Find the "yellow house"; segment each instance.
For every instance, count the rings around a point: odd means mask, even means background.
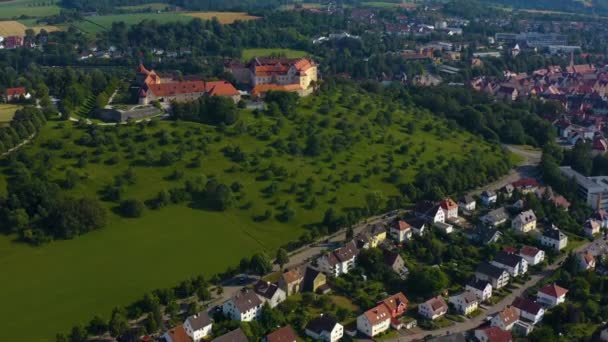
[[[357,241],[360,247],[365,249],[370,248],[375,248],[383,242],[387,237],[387,231],[383,224],[378,223],[371,226],[367,227],[365,231],[358,236]]]
[[[512,228],[519,232],[526,233],[532,230],[536,229],[536,222],[537,220],[535,214],[532,210],[528,210],[521,213],[516,216],[512,221]]]

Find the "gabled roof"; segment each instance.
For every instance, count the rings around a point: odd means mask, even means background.
[[[262,303],[260,299],[253,290],[247,289],[245,288],[235,294],[231,299],[238,310],[242,313],[247,311],[257,306],[262,305]]]
[[[211,342],[248,342],[248,339],[244,333],[241,329],[242,328],[238,328],[236,329],[231,331],[212,340]]]
[[[540,252],[543,252],[541,250],[535,247],[529,246],[524,246],[519,250],[520,255],[524,255],[526,256],[533,257],[537,256]]]
[[[12,88],[6,88],[5,93],[6,96],[9,97],[19,96],[24,95],[26,94],[26,90],[25,87],[16,87]]]
[[[405,295],[401,292],[399,292],[383,300],[381,303],[385,305],[388,309],[392,311],[396,310],[399,306],[403,304],[408,305],[409,301]]]
[[[297,338],[297,335],[291,326],[287,326],[283,327],[271,333],[266,336],[266,341],[269,342],[296,342]]]
[[[526,210],[528,211],[524,211],[517,215],[514,220],[516,220],[524,224],[530,223],[536,221],[536,217],[534,212],[532,211],[534,210]]]
[[[499,313],[498,313],[497,317],[502,321],[504,325],[509,325],[519,320],[519,313],[518,309],[512,306],[508,306],[508,307]]]
[[[287,271],[282,274],[282,277],[286,284],[289,284],[300,281],[303,279],[303,275],[301,273],[298,269],[292,269]]]
[[[462,196],[459,200],[460,203],[466,203],[466,204],[470,203],[475,202],[475,200],[472,196],[468,195],[464,195],[466,196]]]
[[[305,271],[305,274],[303,280],[303,290],[308,291],[312,290],[314,283],[315,279],[321,274],[322,274],[319,270],[315,269],[310,266],[308,266]]]
[[[198,313],[187,318],[187,321],[189,321],[191,326],[193,330],[198,330],[208,326],[212,324],[212,322],[207,312],[206,311],[202,311]]]
[[[442,296],[436,296],[426,301],[424,304],[427,304],[433,311],[434,312],[442,311],[443,310],[447,310],[447,304],[443,298]]]
[[[338,322],[326,315],[324,315],[313,319],[306,325],[306,329],[314,332],[320,335],[323,332],[331,332],[334,328]]]
[[[391,225],[392,228],[400,231],[404,231],[411,230],[411,228],[410,224],[403,220],[395,220]]]
[[[471,287],[480,291],[484,291],[487,287],[488,285],[491,286],[491,284],[487,281],[475,278],[473,278],[469,280],[466,285]]]
[[[367,319],[370,323],[371,326],[375,326],[381,322],[391,319],[391,315],[388,309],[385,305],[379,305],[369,310],[362,314],[367,318]]]
[[[212,96],[235,96],[240,94],[238,90],[230,83],[226,81],[206,81],[205,84],[205,92]]]
[[[498,327],[494,326],[489,326],[491,327],[487,327],[479,329],[477,330],[482,330],[488,338],[488,342],[511,342],[512,340],[512,336],[511,332],[503,330]]]
[[[169,96],[192,93],[203,93],[205,89],[204,81],[184,81],[180,82],[175,82],[155,84],[147,84],[147,91],[152,93],[158,97]]]
[[[258,295],[263,297],[267,299],[272,299],[275,294],[279,289],[277,285],[276,284],[260,280],[254,285],[254,290]]]
[[[187,334],[182,324],[179,325],[169,330],[166,334],[170,337],[173,342],[191,342],[190,338]]]
[[[523,178],[521,179],[516,181],[512,183],[511,183],[513,187],[518,189],[521,188],[532,188],[540,186],[537,180],[533,178]]]
[[[595,258],[594,255],[590,252],[588,251],[584,251],[586,252],[582,252],[578,253],[579,258],[587,264],[585,265],[590,265],[594,263],[595,262]]]
[[[545,229],[542,234],[544,237],[555,240],[561,240],[565,238],[567,236],[558,229],[554,228],[548,228],[550,229]]]
[[[533,301],[520,297],[516,297],[513,302],[512,305],[522,311],[533,314],[533,315],[537,315],[542,309],[541,305]]]
[[[568,293],[568,290],[559,286],[554,283],[545,286],[539,290],[539,292],[552,297],[558,298]]]
[[[446,198],[441,201],[440,202],[440,207],[445,210],[449,210],[451,209],[458,208],[458,205],[450,198]]]
[[[478,302],[478,298],[477,297],[473,292],[469,291],[464,291],[454,296],[456,297],[460,297],[465,304],[470,304]]]
[[[350,260],[358,254],[358,250],[354,241],[351,241],[344,246],[334,251],[333,253],[337,259],[341,262],[345,262]]]
[[[476,272],[478,272],[486,275],[496,279],[500,278],[506,271],[502,269],[487,262],[483,262],[476,267]]]
[[[523,259],[521,256],[514,254],[507,253],[500,251],[502,252],[498,252],[494,259],[494,261],[507,266],[511,267],[515,267],[521,263]]]
[[[386,250],[383,250],[383,254],[384,262],[387,266],[391,267],[395,264],[397,260],[402,259],[399,253]]]
[[[502,208],[495,209],[489,212],[485,215],[484,215],[483,219],[486,220],[493,222],[497,222],[505,220],[509,217],[504,207],[500,207]]]

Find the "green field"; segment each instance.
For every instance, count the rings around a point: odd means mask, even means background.
[[[118,7],[118,9],[131,11],[144,10],[149,10],[147,9],[156,10],[163,10],[168,7],[172,6],[166,3],[146,3],[146,4],[127,6],[122,6]]]
[[[364,206],[365,194],[378,190],[386,197],[398,194],[397,185],[387,182],[389,164],[395,165],[402,181],[410,179],[421,169],[434,162],[435,168],[476,152],[483,152],[488,160],[498,160],[502,154],[491,152],[492,146],[459,129],[450,129],[440,120],[426,112],[405,112],[378,98],[373,100],[356,89],[341,94],[321,95],[303,99],[293,119],[262,116],[257,118],[249,111],[242,112],[240,121],[222,134],[210,126],[195,123],[159,121],[155,126],[140,125],[98,128],[108,139],[102,149],[75,144],[87,132],[68,123],[49,122],[34,143],[25,150],[36,161],[38,151],[51,155],[48,165],[52,179],[63,180],[67,170],[75,170],[81,178],[70,194],[98,197],[98,191],[131,166],[136,176],[136,184],[124,186],[124,198],[151,199],[160,191],[183,186],[184,182],[205,175],[228,185],[237,180],[242,186],[232,207],[223,213],[191,208],[188,202],[156,210],[146,210],[142,218],[127,219],[111,214],[107,228],[67,241],[56,241],[38,248],[11,242],[12,237],[0,236],[0,267],[4,280],[0,285],[0,341],[52,341],[56,332],[69,330],[74,324],[87,322],[95,314],[108,316],[113,306],[129,304],[148,290],[174,285],[187,277],[202,273],[208,275],[221,271],[258,251],[265,251],[272,255],[278,246],[297,238],[305,231],[304,225],[319,222],[328,206],[339,212],[344,208]],[[346,148],[328,147],[317,157],[295,156],[270,147],[279,140],[296,140],[303,145],[309,128],[330,139],[352,133],[352,143]],[[168,166],[147,166],[141,163],[148,154],[181,150],[181,158]],[[228,146],[238,146],[246,155],[245,162],[234,162],[221,151]],[[279,222],[275,217],[288,200],[296,215],[287,223]],[[64,155],[66,151],[89,154],[88,163],[82,168],[75,167],[77,158]],[[377,113],[392,111],[392,124],[388,126],[377,124]],[[253,217],[262,215],[265,210],[273,210],[273,216],[263,222],[254,222]],[[310,185],[316,206],[310,205],[312,199],[302,194],[306,185]],[[185,174],[180,181],[166,178],[177,169]],[[402,144],[410,144],[410,153],[392,153]],[[47,147],[50,141],[63,143],[61,150]],[[272,166],[287,173],[282,177],[278,171],[265,178]],[[273,184],[277,184],[277,191],[272,195],[263,192]],[[200,154],[200,166],[191,166],[191,160]],[[108,165],[109,157],[118,157],[115,165]],[[416,126],[415,131],[407,133],[405,126]],[[236,127],[245,127],[246,133],[236,133]],[[104,202],[109,209],[117,204]]]
[[[0,19],[10,19],[24,15],[34,17],[40,17],[58,14],[61,8],[53,1],[20,0],[14,0],[12,1],[0,2]],[[49,3],[54,3],[50,5]]]
[[[123,22],[129,25],[134,25],[139,23],[144,20],[154,20],[160,23],[179,22],[188,22],[194,19],[193,18],[176,12],[165,12],[161,13],[142,13],[113,15],[106,15],[86,17],[85,20],[71,24],[84,32],[91,33],[95,33],[102,32],[111,28],[113,22]]]
[[[8,104],[0,104],[0,125],[4,124],[11,121],[13,117],[15,112],[19,107],[18,105]]]
[[[280,55],[289,58],[295,58],[304,57],[310,55],[305,51],[297,50],[281,48],[272,49],[256,48],[250,49],[243,49],[242,56],[242,60],[249,60],[255,57],[270,56]]]

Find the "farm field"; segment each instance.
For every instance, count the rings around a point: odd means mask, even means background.
[[[247,61],[255,57],[270,56],[280,55],[289,58],[295,58],[304,57],[309,55],[309,53],[305,51],[289,49],[281,48],[272,49],[256,48],[250,49],[243,49],[242,54],[242,59]]]
[[[220,22],[224,24],[228,24],[232,23],[236,20],[249,20],[256,19],[259,17],[250,16],[245,13],[237,12],[162,12],[160,13],[139,13],[111,15],[104,15],[87,17],[83,20],[72,24],[82,31],[93,34],[109,29],[113,22],[123,22],[129,25],[134,25],[139,23],[144,20],[154,20],[159,23],[180,22],[188,22],[196,18],[204,20],[210,20],[216,16]]]
[[[0,104],[0,125],[11,121],[16,110],[17,111],[20,107],[21,106],[10,104]]]
[[[190,13],[185,13],[185,15],[197,18],[204,20],[210,20],[213,18],[217,18],[220,23],[225,24],[230,24],[238,20],[244,21],[260,19],[258,18],[260,17],[249,15],[243,12],[188,12]]]
[[[25,35],[25,31],[29,28],[33,29],[35,32],[39,32],[42,28],[49,32],[56,31],[58,30],[58,27],[49,25],[45,26],[25,26],[22,22],[16,21],[0,21],[0,36],[22,35],[21,36]]]
[[[43,1],[39,2],[35,0],[14,0],[8,1],[0,2],[0,20],[5,19],[11,19],[25,15],[32,17],[40,17],[58,14],[60,10],[56,3],[50,4],[51,2]]]
[[[113,307],[128,304],[141,297],[145,291],[175,285],[183,279],[202,273],[208,276],[238,264],[240,259],[261,251],[273,254],[277,247],[298,238],[306,231],[305,226],[320,222],[329,206],[340,214],[344,209],[364,206],[367,193],[378,192],[386,198],[399,193],[398,182],[385,181],[395,171],[402,182],[410,180],[422,169],[432,164],[437,167],[479,152],[492,163],[504,157],[500,150],[457,128],[448,128],[444,122],[424,111],[402,110],[358,90],[347,89],[342,93],[321,94],[301,100],[293,117],[258,115],[244,109],[238,122],[221,133],[214,127],[198,123],[157,121],[152,124],[82,128],[67,122],[48,122],[34,143],[23,150],[36,161],[38,152],[47,155],[51,179],[61,182],[69,171],[79,174],[75,187],[65,192],[76,196],[99,197],[99,192],[131,168],[136,180],[123,186],[123,199],[134,198],[144,201],[155,198],[159,191],[177,189],[204,176],[229,185],[238,180],[241,190],[235,191],[233,205],[223,213],[198,208],[188,201],[155,210],[146,209],[142,218],[126,219],[111,213],[106,228],[66,241],[56,241],[39,248],[11,242],[12,236],[0,236],[0,268],[4,277],[12,280],[0,283],[1,323],[0,340],[53,341],[56,332],[69,330],[76,323],[86,324],[96,313],[107,317]],[[323,153],[313,156],[285,152],[294,142],[304,147],[309,130],[316,130],[323,138]],[[285,206],[292,207],[294,214],[286,223],[277,217]],[[158,164],[157,159],[164,154],[180,155],[169,164]],[[392,113],[392,124],[384,125],[377,122],[387,110]],[[409,152],[392,153],[403,144],[409,145]],[[85,155],[88,162],[77,168],[79,156]],[[255,219],[267,211],[272,213],[267,219]],[[117,205],[113,202],[102,202],[110,210]],[[96,147],[88,137],[104,142]],[[0,185],[7,177],[0,173]],[[338,304],[348,305],[337,297]],[[227,153],[237,148],[240,152]]]
[[[163,10],[172,5],[170,5],[166,3],[148,3],[144,4],[138,5],[125,6],[121,6],[117,9],[133,11],[138,10],[145,10],[149,9],[154,10]]]

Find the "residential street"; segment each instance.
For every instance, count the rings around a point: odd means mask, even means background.
[[[464,332],[475,328],[482,324],[488,316],[492,316],[501,311],[511,304],[515,298],[521,296],[526,290],[535,285],[542,279],[551,275],[560,265],[566,258],[567,254],[562,256],[540,273],[532,276],[530,280],[521,285],[510,294],[497,303],[487,308],[483,314],[464,322],[458,322],[451,326],[433,331],[422,331],[418,333],[385,340],[393,342],[402,342],[419,340],[429,335],[434,337]],[[578,247],[574,252],[578,252],[583,251],[597,244],[597,240]]]
[[[483,187],[474,190],[470,192],[471,195],[478,194],[485,190],[495,190],[500,188],[521,178],[537,176],[536,167],[540,161],[540,152],[526,150],[509,145],[503,145],[510,151],[523,157],[523,162],[500,179]],[[290,262],[283,268],[288,268],[300,265],[312,259],[327,250],[338,247],[345,239],[346,229],[342,230],[328,237],[321,238],[314,243],[304,246],[290,254]],[[222,285],[224,290],[221,296],[214,298],[208,305],[211,307],[219,304],[228,299],[240,289],[245,286],[253,284],[259,278],[250,276],[237,276],[236,278],[225,281]],[[362,231],[367,225],[373,224],[384,220],[390,221],[393,217],[383,218],[387,214],[372,217],[354,227],[354,231],[355,235]],[[279,267],[274,265],[273,271],[278,271]]]

